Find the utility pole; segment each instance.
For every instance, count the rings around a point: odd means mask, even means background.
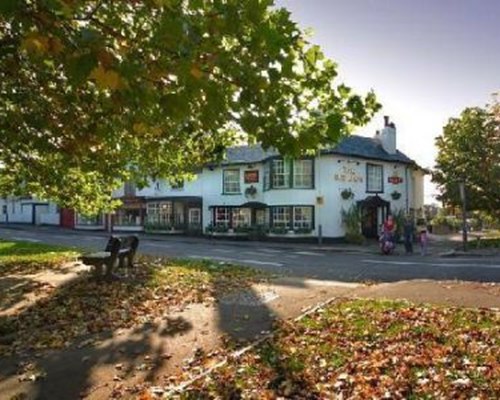
[[[465,178],[463,178],[463,180],[459,183],[459,187],[460,195],[462,203],[462,233],[463,247],[463,251],[467,251],[467,228],[466,207],[466,197],[465,182]]]

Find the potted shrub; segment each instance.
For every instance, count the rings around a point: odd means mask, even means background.
[[[397,191],[393,191],[391,194],[391,196],[393,200],[397,200],[401,198],[401,193]]]
[[[354,196],[354,194],[350,188],[348,188],[341,191],[341,195],[342,199],[347,200],[352,199]]]

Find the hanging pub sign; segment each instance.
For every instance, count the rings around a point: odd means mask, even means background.
[[[258,183],[259,181],[259,171],[257,170],[248,170],[244,172],[244,182],[245,184]]]
[[[403,182],[403,178],[398,176],[392,176],[388,177],[388,182],[394,184],[399,184]]]

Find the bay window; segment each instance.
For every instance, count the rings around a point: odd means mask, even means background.
[[[293,164],[293,188],[313,188],[313,159],[304,159],[302,160],[295,160]]]
[[[290,164],[285,160],[281,159],[277,159],[272,161],[272,175],[271,179],[272,187],[277,189],[282,188],[288,188],[290,185],[290,170],[289,168]]]

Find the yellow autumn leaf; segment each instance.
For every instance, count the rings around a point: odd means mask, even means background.
[[[133,126],[133,130],[137,133],[144,133],[146,131],[147,127],[144,123],[140,122],[141,123],[135,123]]]
[[[23,39],[21,44],[22,48],[31,53],[36,53],[43,54],[47,52],[49,48],[49,38],[39,34],[38,32],[31,32]]]
[[[199,78],[203,77],[203,73],[197,66],[193,66],[190,71],[191,75],[197,79],[201,79]]]
[[[104,67],[100,65],[93,69],[90,75],[90,78],[95,80],[96,83],[99,88],[106,89],[117,90],[121,85],[121,80],[120,76],[116,71],[112,70],[107,70],[103,68]]]

